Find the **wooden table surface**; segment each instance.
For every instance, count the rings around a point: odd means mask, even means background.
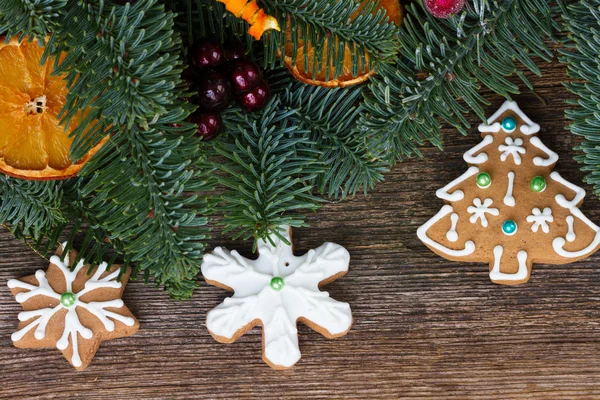
[[[333,298],[351,303],[355,323],[348,336],[330,341],[303,325],[299,327],[302,360],[289,371],[274,371],[261,360],[261,331],[257,327],[230,346],[214,342],[205,325],[205,314],[228,294],[223,290],[203,284],[190,302],[172,302],[164,294],[138,281],[129,283],[123,299],[142,323],[138,335],[104,343],[87,371],[77,373],[56,349],[22,350],[13,347],[10,340],[20,309],[6,286],[7,279],[26,276],[47,264],[3,229],[0,234],[0,399],[223,399],[278,398],[301,399],[334,398],[369,399],[547,399],[600,398],[600,287],[598,280],[599,255],[568,265],[534,265],[530,283],[510,288],[490,283],[486,264],[450,262],[432,253],[417,239],[416,228],[437,212],[443,203],[433,193],[467,169],[461,155],[481,140],[476,130],[466,138],[451,130],[444,130],[445,154],[429,146],[423,149],[424,157],[397,165],[371,194],[328,205],[308,218],[312,227],[295,231],[296,252],[302,253],[329,240],[345,246],[352,255],[349,274],[327,287]],[[543,66],[544,77],[533,80],[546,105],[530,93],[515,97],[524,111],[542,126],[541,139],[561,156],[556,168],[569,181],[582,185],[582,175],[571,148],[580,140],[564,130],[564,99],[569,96],[560,83],[564,78],[564,68],[557,64]],[[592,195],[590,186],[583,184],[589,195],[581,208],[590,219],[600,224],[600,201]],[[217,230],[210,246],[224,245],[249,255],[250,243],[230,241]],[[493,104],[486,111],[490,116],[504,100],[485,92]]]

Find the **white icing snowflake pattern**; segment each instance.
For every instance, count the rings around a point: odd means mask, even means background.
[[[56,313],[63,309],[67,310],[65,317],[63,334],[55,346],[60,350],[67,350],[70,341],[73,350],[71,361],[76,368],[82,365],[78,344],[78,335],[85,339],[90,339],[95,335],[92,330],[82,325],[75,308],[81,307],[98,318],[109,333],[115,330],[115,324],[112,320],[118,321],[128,326],[134,326],[135,319],[107,310],[107,308],[120,308],[125,305],[121,299],[97,302],[85,302],[80,299],[83,295],[97,289],[106,288],[120,288],[122,284],[116,280],[119,273],[118,269],[101,279],[101,275],[107,271],[107,263],[101,263],[95,272],[78,293],[72,293],[72,285],[76,278],[78,273],[85,265],[84,260],[80,261],[71,272],[69,268],[69,255],[67,254],[62,262],[57,255],[50,257],[50,262],[58,267],[63,274],[66,284],[66,293],[57,293],[50,285],[43,270],[37,270],[35,276],[38,282],[37,286],[15,279],[8,280],[8,288],[21,288],[29,291],[18,293],[15,297],[17,302],[23,303],[35,296],[41,295],[60,301],[55,307],[21,312],[17,315],[20,321],[27,321],[33,318],[38,317],[11,336],[12,341],[16,342],[20,340],[31,330],[35,328],[34,336],[38,341],[45,338],[47,324]],[[67,294],[69,306],[62,305]]]
[[[541,226],[543,233],[549,233],[550,229],[548,223],[554,221],[551,208],[548,207],[544,208],[543,213],[539,208],[535,207],[537,208],[533,208],[531,215],[527,216],[526,221],[533,224],[531,228],[533,232],[537,232]]]
[[[348,269],[350,255],[346,249],[334,243],[326,243],[302,256],[294,256],[290,246],[272,234],[271,239],[275,245],[261,240],[258,244],[259,257],[255,260],[244,258],[236,251],[231,251],[218,247],[212,253],[205,255],[201,271],[208,283],[232,289],[235,293],[207,314],[207,329],[219,341],[229,343],[237,339],[247,328],[260,322],[263,327],[263,357],[270,366],[288,368],[295,364],[301,357],[298,342],[297,320],[304,321],[316,330],[328,337],[342,336],[349,330],[352,323],[352,316],[349,304],[331,299],[328,293],[319,291],[319,283],[345,274]],[[281,234],[290,242],[289,226]]]
[[[474,198],[473,202],[473,206],[469,206],[467,209],[468,213],[473,214],[470,218],[470,222],[474,224],[479,218],[483,227],[488,227],[488,222],[485,214],[488,213],[494,216],[498,216],[500,211],[496,208],[489,207],[493,204],[493,200],[490,198],[486,198],[482,203],[482,200],[478,198]]]
[[[503,152],[501,156],[501,161],[506,161],[509,155],[512,155],[514,161],[516,165],[521,165],[521,158],[520,154],[526,154],[526,149],[522,146],[524,141],[520,138],[514,139],[511,137],[507,137],[505,140],[506,145],[503,144],[498,147],[499,151]]]

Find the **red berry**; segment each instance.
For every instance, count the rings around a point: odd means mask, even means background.
[[[437,18],[448,18],[453,15],[459,12],[464,6],[466,0],[425,0],[424,5],[425,7],[431,15]]]
[[[198,100],[201,105],[208,109],[216,111],[221,111],[228,107],[232,100],[230,83],[223,74],[213,71],[201,77],[198,83]]]
[[[220,44],[214,40],[210,39],[204,39],[193,47],[191,55],[193,64],[199,68],[213,68],[219,66],[223,60],[223,50]]]
[[[245,57],[245,49],[239,41],[229,41],[223,45],[224,53],[224,57],[226,61],[231,62]]]
[[[237,93],[246,92],[252,90],[260,83],[261,79],[260,69],[253,61],[246,59],[239,59],[234,64],[230,76],[233,90]]]
[[[221,128],[222,122],[220,115],[218,113],[211,111],[197,111],[188,118],[189,121],[198,125],[197,132],[197,136],[202,137],[204,141],[210,140],[217,136]]]
[[[237,102],[242,109],[248,112],[252,112],[260,110],[265,107],[270,97],[270,90],[268,84],[263,80],[252,90],[246,93],[238,94],[236,98]]]

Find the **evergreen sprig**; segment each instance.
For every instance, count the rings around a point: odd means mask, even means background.
[[[417,147],[427,141],[441,149],[442,145],[439,133],[441,120],[465,134],[470,126],[463,114],[471,110],[485,121],[485,113],[482,106],[489,104],[478,92],[483,85],[505,98],[519,92],[519,87],[508,78],[516,75],[527,87],[532,88],[522,71],[527,70],[539,75],[540,71],[533,58],[538,57],[548,62],[553,55],[545,43],[554,33],[553,10],[545,0],[508,0],[502,1],[472,0],[461,13],[446,20],[435,19],[419,4],[411,4],[401,30],[400,56],[393,63],[377,65],[379,76],[371,80],[365,104],[365,112],[357,129],[368,141],[372,154],[393,164],[397,160],[420,153]]]
[[[599,105],[600,81],[598,77],[600,73],[600,61],[598,57],[600,49],[597,39],[600,32],[600,13],[598,1],[581,0],[567,6],[561,3],[563,31],[568,33],[566,43],[566,48],[561,51],[562,55],[561,61],[567,65],[568,76],[572,79],[564,86],[577,96],[577,100],[569,100],[568,103],[574,107],[566,110],[566,117],[574,122],[569,125],[570,130],[574,135],[582,136],[585,140],[576,148],[584,153],[576,158],[583,165],[582,170],[588,172],[584,180],[594,186],[594,193],[600,196],[600,122]]]
[[[394,57],[398,49],[398,27],[390,21],[385,11],[377,8],[378,0],[339,0],[335,1],[325,0],[316,0],[308,2],[301,0],[263,0],[261,3],[268,14],[277,18],[281,31],[268,31],[265,43],[265,56],[266,64],[272,66],[283,65],[283,54],[287,48],[291,54],[292,66],[301,61],[312,60],[312,79],[325,66],[325,76],[334,79],[343,74],[344,60],[349,51],[353,75],[367,68],[371,69],[377,64]],[[298,60],[298,49],[302,50]]]
[[[354,129],[363,110],[360,101],[364,86],[342,89],[329,89],[296,83],[289,86],[280,93],[281,104],[285,109],[295,112],[290,116],[300,128],[309,132],[308,136],[319,154],[319,158],[327,167],[317,175],[316,188],[330,197],[345,197],[349,194],[353,195],[361,189],[365,193],[377,183],[383,180],[383,173],[387,170],[381,161],[373,158],[367,152],[367,146],[360,136],[355,135]]]
[[[63,199],[62,182],[45,181],[39,182],[25,181],[0,175],[0,187],[2,191],[2,200],[0,204],[0,222],[10,222],[12,230],[18,229],[23,234],[31,237],[38,238],[45,232],[58,225],[67,222],[68,218],[65,214]]]
[[[344,60],[349,53],[353,74],[394,57],[398,50],[398,28],[382,9],[377,8],[378,0],[316,0],[308,2],[304,0],[264,0],[259,3],[268,14],[277,18],[281,31],[270,30],[263,35],[264,49],[263,65],[267,68],[283,67],[286,49],[291,55],[292,66],[302,60],[313,60],[311,73],[314,77],[325,65],[326,76],[333,80],[343,73]],[[194,24],[194,31],[189,36],[199,35],[203,36],[212,35],[217,36],[221,40],[225,38],[224,32],[237,36],[250,45],[252,38],[247,34],[248,24],[225,10],[224,5],[214,0],[196,0],[193,10],[183,4],[178,8],[180,12],[188,14],[189,21]]]
[[[216,154],[221,156],[213,165],[222,172],[219,182],[229,189],[224,196],[219,210],[224,216],[225,231],[236,231],[236,236],[266,239],[280,225],[302,226],[306,217],[298,212],[316,209],[322,200],[312,195],[318,191],[332,197],[343,197],[371,187],[383,178],[384,167],[381,162],[369,156],[363,139],[351,133],[362,110],[361,102],[363,86],[346,89],[327,89],[296,83],[288,73],[276,70],[269,73],[269,83],[275,99],[266,110],[258,114],[247,114],[235,107],[223,114],[227,135],[221,135],[217,140],[214,149]],[[227,12],[221,4],[214,1],[187,4],[184,0],[171,5],[185,16],[181,19],[194,24],[192,42],[202,36],[215,35],[223,41],[231,36],[221,36],[224,31],[247,40],[247,25]],[[263,156],[279,151],[289,157],[279,146],[288,146],[298,158],[297,150],[310,151],[304,155],[304,169],[279,169],[278,165],[255,165],[258,159],[240,158],[242,153],[246,157],[255,154]],[[264,190],[265,182],[251,180],[263,168],[269,171],[277,170],[279,175],[270,183],[295,183],[281,192],[277,192],[277,201],[271,196],[272,190]],[[331,15],[307,12],[305,3],[301,8],[284,2],[276,2],[281,11],[289,7],[289,12],[305,15],[306,20],[328,20]],[[349,22],[347,18],[359,3],[353,1],[349,9],[346,3],[346,17],[333,12],[339,20],[329,21],[333,29],[341,20],[345,24],[358,22],[383,17],[365,12],[363,17]],[[395,34],[397,28],[386,23],[377,26],[390,35],[390,40],[379,41],[377,45],[393,54],[397,45]],[[265,39],[266,50],[250,51],[264,65],[268,65],[269,47],[276,43],[271,36]],[[259,147],[259,137],[269,143],[276,143],[275,148]],[[183,34],[189,30],[183,23],[179,28]],[[365,3],[364,6],[372,7],[375,3]]]
[[[3,29],[8,39],[12,34],[23,38],[34,34],[41,40],[51,32],[44,55],[55,57],[54,73],[67,75],[69,91],[61,116],[63,123],[80,123],[73,132],[72,159],[78,159],[107,135],[112,137],[64,190],[63,197],[70,199],[67,205],[71,217],[88,223],[92,230],[84,239],[94,243],[87,253],[95,256],[91,261],[99,261],[108,240],[117,251],[125,256],[126,264],[134,262],[147,280],[152,275],[157,286],[163,286],[173,297],[184,298],[191,295],[202,258],[203,242],[208,236],[206,198],[195,195],[185,195],[192,190],[210,190],[211,186],[203,171],[195,167],[200,156],[198,139],[194,137],[194,125],[182,122],[195,107],[179,99],[188,93],[181,80],[180,38],[173,30],[174,16],[155,0],[117,5],[109,1],[26,1],[24,7],[17,2],[1,3],[0,16],[5,23]],[[18,14],[38,15],[49,9],[54,11],[52,15],[40,18],[30,28]],[[8,218],[4,221],[13,224],[16,218]]]
[[[319,192],[331,197],[344,197],[361,189],[365,191],[383,178],[384,167],[380,161],[369,158],[365,143],[351,133],[362,109],[358,102],[362,95],[362,88],[328,89],[289,82],[293,79],[287,72],[277,71],[269,75],[269,81],[275,96],[267,108],[258,114],[248,114],[235,107],[223,114],[228,135],[215,142],[213,149],[219,157],[213,164],[220,172],[219,183],[227,188],[218,211],[224,215],[223,222],[226,231],[237,231],[236,236],[260,238],[265,239],[281,225],[304,226],[305,216],[299,213],[317,209],[324,200],[313,195]]]
[[[17,36],[21,39],[31,35],[39,39],[43,40],[45,36],[55,28],[62,13],[70,0],[3,0],[0,4],[0,32],[7,35],[8,37]]]
[[[224,159],[215,162],[213,166],[222,172],[217,179],[228,190],[221,196],[222,202],[218,210],[224,214],[223,223],[226,231],[236,231],[236,237],[248,238],[253,236],[255,240],[260,238],[265,239],[272,233],[277,234],[279,225],[288,225],[298,227],[304,225],[303,217],[292,213],[297,210],[316,210],[321,200],[311,194],[313,187],[311,183],[323,169],[323,163],[317,160],[318,156],[307,136],[309,132],[300,128],[289,117],[295,112],[282,110],[278,99],[273,98],[270,103],[260,115],[247,114],[234,110],[225,114],[225,123],[232,140],[215,141],[214,151]]]

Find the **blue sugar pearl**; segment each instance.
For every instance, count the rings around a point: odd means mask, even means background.
[[[503,223],[502,228],[503,232],[507,235],[512,235],[516,233],[517,229],[517,224],[512,220],[507,220]]]
[[[514,131],[516,128],[516,124],[517,126],[516,120],[512,117],[507,117],[502,120],[502,126],[505,131],[510,132]]]

